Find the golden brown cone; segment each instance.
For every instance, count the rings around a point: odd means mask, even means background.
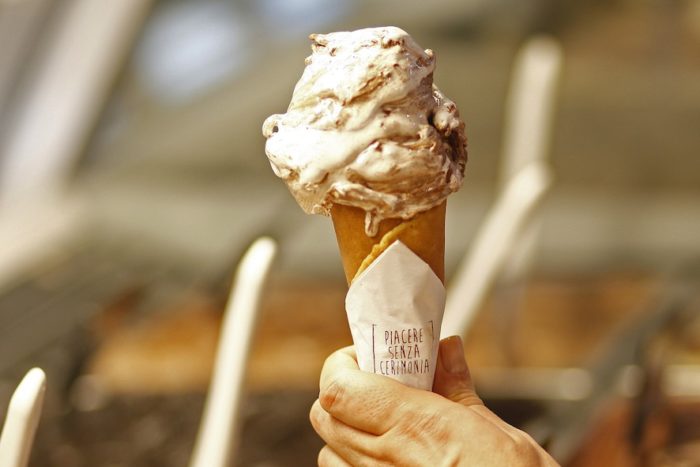
[[[365,232],[365,211],[358,208],[337,204],[332,206],[331,214],[348,284],[388,247],[397,239],[403,243],[427,263],[444,284],[444,261],[445,217],[446,201],[429,210],[419,213],[410,220],[394,219],[386,219],[381,222],[376,236],[368,237]]]

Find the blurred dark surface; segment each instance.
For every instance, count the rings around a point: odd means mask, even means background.
[[[103,409],[87,412],[72,411],[45,418],[38,433],[35,450],[30,465],[53,467],[113,466],[182,467],[188,465],[204,400],[201,394],[184,395],[116,397]],[[308,422],[308,411],[317,394],[309,391],[277,391],[273,393],[252,395],[245,398],[242,431],[237,459],[232,465],[243,466],[270,466],[313,465],[322,444]]]
[[[478,390],[489,407],[508,422],[529,431],[547,446],[565,446],[572,466],[599,465],[600,459],[620,455],[618,466],[639,465],[640,459],[656,459],[643,465],[681,465],[696,448],[700,426],[691,414],[700,409],[697,399],[673,395],[678,381],[668,374],[675,368],[698,364],[698,310],[683,304],[676,319],[657,317],[646,304],[657,302],[659,287],[655,281],[640,275],[621,274],[600,278],[536,279],[528,284],[516,333],[510,335],[511,346],[499,346],[492,317],[499,300],[489,300],[465,347]],[[61,467],[86,466],[184,466],[189,460],[203,404],[207,376],[176,360],[184,352],[200,366],[209,366],[212,355],[195,344],[209,334],[209,323],[217,323],[222,301],[217,298],[201,301],[202,291],[185,293],[165,307],[149,308],[145,293],[130,294],[99,313],[90,326],[80,328],[27,359],[47,370],[50,386],[31,464]],[[317,380],[322,361],[334,349],[350,342],[342,304],[345,285],[341,282],[293,281],[274,276],[266,296],[248,373],[240,449],[234,465],[312,465],[321,446],[308,421],[308,411],[317,394]],[[601,393],[559,391],[556,381],[538,395],[527,389],[527,380],[516,370],[570,368],[603,368]],[[652,381],[654,391],[623,398],[618,392],[621,365],[634,362],[628,358],[640,359],[643,370],[651,361],[658,374]],[[494,386],[493,369],[514,369],[506,386]],[[191,387],[173,384],[161,370],[168,367]],[[584,317],[575,312],[582,302],[590,304]],[[156,358],[150,356],[152,344],[162,353]],[[11,370],[19,379],[23,367],[19,365]],[[122,344],[118,355],[112,351],[114,342]],[[183,335],[178,329],[184,324],[189,333]],[[560,315],[556,320],[545,318],[550,313]],[[624,348],[640,350],[643,354],[632,353]],[[517,362],[508,360],[515,350]]]

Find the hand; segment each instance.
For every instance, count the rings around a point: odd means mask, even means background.
[[[524,467],[557,466],[556,462],[527,434],[509,425],[484,406],[474,390],[464,356],[461,338],[454,336],[441,341],[433,389],[434,393],[411,388],[384,376],[359,371],[353,347],[348,347],[335,352],[326,360],[321,374],[319,398],[311,408],[310,417],[314,429],[327,444],[320,452],[318,459],[319,466],[463,466],[520,466]]]

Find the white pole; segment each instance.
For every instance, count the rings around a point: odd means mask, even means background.
[[[449,285],[442,331],[443,336],[457,335],[464,336],[472,322],[485,295],[492,285],[506,260],[509,250],[528,221],[552,181],[550,173],[545,164],[535,163],[525,168],[511,181],[497,201],[477,234],[470,252],[451,281]]]
[[[276,243],[268,238],[259,238],[248,250],[239,265],[223,319],[216,358],[209,391],[191,461],[189,467],[226,467],[235,453],[238,436],[239,421],[244,379],[252,338],[256,324],[260,299],[265,281],[276,251]]]
[[[548,159],[557,84],[562,66],[562,48],[555,39],[545,36],[540,36],[531,39],[522,47],[516,59],[513,80],[506,103],[505,132],[501,171],[501,190],[517,172],[532,162],[544,162]],[[536,215],[516,241],[504,266],[503,276],[511,283],[516,282],[523,278],[531,266],[540,234],[540,222]]]
[[[501,188],[503,189],[510,179],[529,163],[547,160],[554,109],[557,81],[561,70],[562,58],[561,47],[555,39],[548,37],[535,37],[527,42],[520,50],[515,60],[511,86],[507,97],[504,127],[504,142],[501,167]]]
[[[552,124],[557,79],[560,73],[562,58],[561,47],[553,38],[535,36],[522,47],[516,58],[506,108],[504,146],[502,158],[500,195],[478,232],[473,244],[450,283],[442,329],[443,335],[466,334],[483,299],[499,275],[505,272],[510,277],[518,277],[529,268],[538,236],[538,224],[534,218],[535,209],[551,184],[551,174],[546,162]]]
[[[42,409],[46,384],[46,375],[40,368],[33,368],[25,376],[15,391],[11,399],[4,425],[0,438],[0,467],[26,467],[29,459],[31,450]]]
[[[69,2],[60,2],[61,15],[59,24],[49,31],[50,39],[44,51],[44,58],[30,78],[18,112],[2,148],[3,156],[0,162],[0,206],[6,206],[29,199],[56,195],[62,189],[97,118],[117,74],[148,12],[152,0],[124,0],[109,2],[101,0],[76,0]]]

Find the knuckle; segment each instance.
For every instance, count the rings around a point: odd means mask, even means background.
[[[340,402],[346,397],[349,385],[349,374],[345,371],[339,371],[330,381],[330,382],[321,389],[319,396],[320,405],[328,412],[332,413],[334,407],[337,407]]]
[[[452,446],[446,446],[445,449],[444,455],[440,462],[439,467],[456,467],[464,465],[465,458],[461,450]]]
[[[450,395],[449,399],[460,404],[464,406],[483,405],[483,403],[479,396],[473,391],[469,389],[465,388],[461,388]]]
[[[366,460],[362,466],[373,467],[390,467],[400,465],[400,462],[397,461],[394,454],[385,449],[380,448],[373,452],[373,458]]]
[[[539,461],[539,454],[531,438],[523,432],[515,433],[513,441],[509,445],[509,451],[513,459],[517,459],[519,464],[525,466],[538,465]]]
[[[401,425],[401,431],[411,439],[419,439],[427,436],[436,441],[446,441],[447,432],[444,428],[444,419],[440,413],[431,411],[429,412],[422,412],[411,418],[403,419]]]
[[[385,433],[385,434],[379,436],[379,441],[374,448],[372,453],[376,466],[394,465],[393,457],[394,451],[390,446],[392,446],[390,435]]]

